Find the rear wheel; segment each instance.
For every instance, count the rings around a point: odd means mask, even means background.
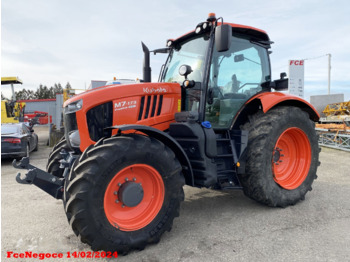
[[[278,107],[270,111],[265,114],[259,113],[251,117],[250,122],[243,126],[243,129],[249,130],[248,146],[247,150],[246,171],[244,175],[240,175],[240,180],[246,195],[255,200],[266,205],[283,207],[294,204],[305,198],[306,193],[312,189],[311,185],[316,177],[319,155],[318,141],[314,126],[314,122],[310,120],[307,113],[298,108],[292,107]]]
[[[143,249],[147,244],[156,243],[165,231],[170,231],[174,218],[179,215],[180,202],[184,199],[183,189],[184,179],[181,173],[182,167],[171,150],[159,141],[149,137],[138,135],[127,135],[106,139],[102,142],[88,148],[76,162],[65,184],[64,200],[67,217],[76,235],[80,237],[81,241],[90,245],[93,250],[117,251],[121,254],[125,254],[134,249]]]
[[[47,166],[47,172],[50,173],[55,176],[60,178],[63,177],[64,168],[59,168],[60,164],[60,160],[62,160],[62,157],[60,153],[62,150],[63,149],[67,151],[69,151],[70,150],[66,140],[65,139],[61,139],[60,142],[55,145],[49,155]]]

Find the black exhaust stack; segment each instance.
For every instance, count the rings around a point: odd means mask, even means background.
[[[142,42],[142,47],[144,54],[143,72],[143,82],[151,82],[151,75],[150,58],[150,54],[149,50],[146,45]]]

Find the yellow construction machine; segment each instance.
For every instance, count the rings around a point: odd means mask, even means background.
[[[23,121],[24,115],[25,103],[23,102],[16,102],[14,90],[14,84],[22,84],[23,82],[17,77],[1,77],[1,85],[11,85],[12,92],[12,96],[11,100],[2,100],[1,103],[1,123],[17,123]]]

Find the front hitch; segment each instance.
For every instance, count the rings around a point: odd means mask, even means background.
[[[59,178],[30,164],[29,163],[29,157],[23,157],[18,163],[15,159],[12,163],[13,167],[19,169],[24,169],[29,171],[25,174],[23,178],[21,178],[21,174],[22,173],[18,172],[16,177],[16,181],[21,184],[33,184],[35,185],[50,195],[57,199],[62,199],[63,195],[63,190],[64,180],[63,178]]]

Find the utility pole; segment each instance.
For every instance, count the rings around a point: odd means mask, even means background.
[[[328,56],[328,94],[330,94],[330,89],[331,73],[331,54],[327,54]]]

